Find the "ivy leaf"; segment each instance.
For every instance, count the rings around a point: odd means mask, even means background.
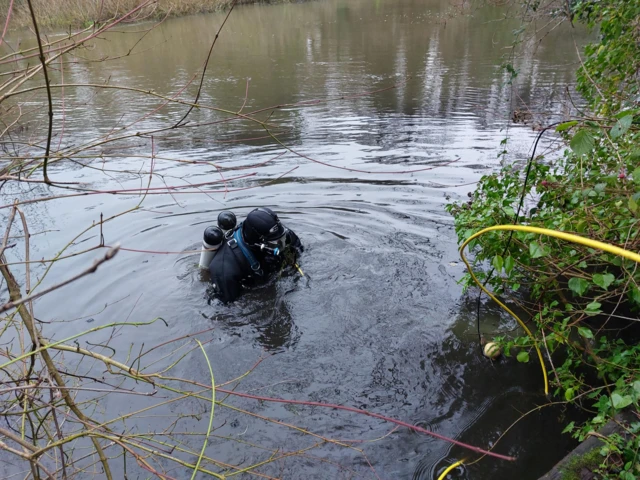
[[[493,260],[492,263],[493,266],[496,270],[499,274],[502,270],[504,262],[502,256],[498,255],[496,255]]]
[[[638,304],[640,304],[640,291],[637,287],[633,286],[630,290],[628,294],[632,301],[633,301]]]
[[[595,301],[588,304],[585,309],[586,313],[590,315],[596,315],[600,313],[601,313],[600,306],[602,305],[598,302],[595,302]]]
[[[548,247],[544,247],[539,244],[540,243],[533,241],[535,242],[531,242],[529,246],[530,254],[532,258],[539,258],[548,255],[550,252]]]
[[[613,405],[616,410],[622,409],[631,404],[632,403],[632,399],[630,395],[626,395],[622,396],[615,392],[611,396],[611,400]]]
[[[571,401],[574,397],[574,388],[568,388],[565,392],[565,398],[567,401]],[[564,433],[565,433],[565,431],[561,432]],[[570,428],[569,432],[571,430]]]
[[[572,277],[568,282],[568,288],[578,295],[581,296],[587,291],[589,287],[589,283],[584,279],[576,277]]]
[[[529,353],[525,351],[522,351],[518,353],[517,357],[517,361],[523,363],[527,363],[529,360]]]
[[[575,422],[573,421],[566,426],[562,432],[563,434],[566,433],[572,432],[575,426]],[[566,396],[566,393],[565,394]]]
[[[505,272],[508,276],[513,269],[515,265],[515,262],[512,256],[508,256],[504,261],[504,264]]]
[[[611,138],[615,139],[621,136],[628,131],[632,124],[633,120],[633,115],[629,113],[629,114],[624,116],[618,120],[611,130]]]
[[[573,137],[570,142],[570,146],[576,155],[583,155],[591,152],[595,145],[595,141],[593,137],[589,131],[583,129],[578,131]]]
[[[583,327],[578,327],[578,333],[585,338],[589,339],[593,339],[594,337],[592,331],[587,327]]]
[[[578,124],[580,122],[576,121],[569,121],[561,124],[556,127],[556,131],[559,132],[565,131]]]
[[[615,279],[614,275],[608,273],[606,274],[594,274],[592,278],[593,283],[601,287],[602,289],[607,290],[608,288]]]

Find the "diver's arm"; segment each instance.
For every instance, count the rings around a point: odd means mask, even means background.
[[[242,273],[238,266],[233,260],[233,254],[225,249],[225,251],[218,252],[209,266],[211,282],[215,285],[215,296],[219,298],[223,303],[233,302],[239,297],[243,289],[241,281],[242,277]]]
[[[295,233],[294,231],[290,230],[288,230],[287,235],[287,244],[291,246],[295,249],[296,249],[298,253],[302,253],[304,251],[304,247],[301,242],[299,238]]]

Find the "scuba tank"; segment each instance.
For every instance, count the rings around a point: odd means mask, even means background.
[[[203,269],[207,269],[213,258],[216,252],[220,247],[225,238],[230,238],[237,223],[236,215],[229,211],[223,211],[218,216],[217,220],[218,226],[210,226],[205,230],[203,239],[201,256],[199,262],[199,267]]]
[[[218,227],[210,226],[205,229],[202,244],[202,250],[199,262],[199,267],[202,269],[207,269],[215,254],[222,244],[224,240],[224,232]]]
[[[222,231],[225,237],[230,237],[237,224],[237,220],[235,214],[229,211],[222,211],[218,216],[217,220],[218,226]]]

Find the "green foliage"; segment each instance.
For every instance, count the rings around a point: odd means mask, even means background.
[[[471,201],[447,206],[455,218],[459,243],[482,229],[494,225],[519,223],[577,234],[636,252],[640,251],[640,106],[638,102],[640,77],[640,0],[582,0],[573,3],[573,18],[592,27],[599,26],[599,41],[586,47],[578,74],[578,87],[593,113],[561,124],[554,130],[564,137],[568,146],[561,158],[551,161],[539,157],[534,160],[526,184],[524,173],[519,167],[508,165],[481,179]],[[630,408],[639,411],[640,387],[640,348],[632,341],[604,337],[601,333],[609,314],[625,310],[635,316],[640,306],[640,269],[635,263],[601,251],[530,233],[494,231],[480,237],[470,244],[479,281],[487,280],[486,265],[495,269],[488,283],[497,294],[511,294],[522,289],[528,296],[525,306],[535,321],[541,338],[499,339],[507,356],[515,349],[518,361],[527,363],[534,342],[563,359],[554,368],[555,395],[595,412],[593,418],[582,426],[568,425],[566,430],[582,440],[620,410]],[[638,478],[638,438],[635,432],[627,437],[610,439],[601,453],[601,478]],[[526,200],[519,217],[515,218],[522,195]],[[471,277],[465,277],[463,285],[472,286]]]

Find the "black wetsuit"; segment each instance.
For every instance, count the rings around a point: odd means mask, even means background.
[[[244,286],[250,286],[267,280],[271,274],[279,270],[285,257],[289,252],[285,252],[277,257],[252,250],[253,255],[260,264],[260,268],[257,272],[252,269],[249,261],[239,246],[231,247],[235,243],[225,240],[217,251],[209,266],[210,279],[214,286],[216,296],[225,303],[233,301],[239,297],[243,290]],[[303,247],[297,235],[292,231],[288,229],[286,243],[287,249],[296,256],[303,251]]]

